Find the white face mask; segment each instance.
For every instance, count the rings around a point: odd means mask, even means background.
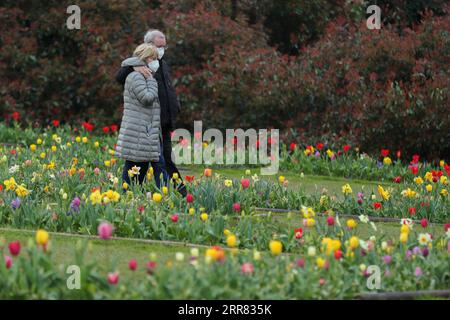
[[[165,49],[163,48],[157,48],[158,54],[158,58],[161,59],[162,59],[163,55],[164,57]]]
[[[153,73],[157,73],[156,72],[159,68],[160,64],[159,66],[159,62],[158,60],[154,60],[148,64],[148,66]]]

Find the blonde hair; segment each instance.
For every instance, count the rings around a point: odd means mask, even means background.
[[[134,56],[137,56],[140,60],[144,61],[149,57],[155,60],[158,58],[158,52],[156,46],[147,43],[143,43],[136,48],[134,52]]]

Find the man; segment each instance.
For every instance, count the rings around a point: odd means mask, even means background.
[[[167,47],[165,34],[158,30],[149,30],[144,38],[144,42],[155,45],[158,51],[159,68],[154,76],[158,84],[158,97],[160,101],[161,113],[161,121],[163,149],[163,154],[165,161],[167,172],[171,178],[176,173],[181,180],[181,175],[172,159],[172,149],[170,132],[174,129],[177,116],[180,111],[180,103],[170,78],[170,71],[169,67],[163,58]],[[128,75],[134,70],[143,74],[146,78],[152,76],[152,72],[147,66],[143,66],[138,59],[127,59],[129,65],[123,65],[116,75],[116,80],[123,86]],[[185,186],[182,181],[178,186],[178,190],[184,198],[187,193]]]

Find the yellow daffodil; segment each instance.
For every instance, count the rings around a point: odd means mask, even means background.
[[[194,215],[195,213],[195,209],[193,208],[189,208],[189,212],[188,210],[189,215]]]
[[[207,221],[209,216],[208,215],[207,213],[202,213],[200,216],[201,220],[203,221]]]
[[[224,185],[227,187],[231,187],[233,184],[232,180],[227,179],[225,180],[224,181]]]
[[[430,184],[429,184],[425,187],[428,192],[431,192],[433,190],[433,186]]]
[[[37,147],[36,144],[32,144],[30,145],[30,149],[32,152],[36,151]]]
[[[431,172],[427,172],[424,177],[426,181],[432,182],[431,181],[433,180],[433,176]]]
[[[415,198],[417,195],[417,193],[411,189],[410,188],[406,188],[408,189],[402,191],[401,193],[403,197],[411,198]]]
[[[280,182],[278,183],[282,183],[281,184],[285,182],[285,177],[283,176],[279,176],[278,181]]]
[[[386,190],[380,185],[378,187],[378,192],[381,197],[385,200],[389,200],[390,198],[390,193]]]
[[[441,195],[445,197],[448,196],[448,192],[447,189],[442,189],[440,192]]]
[[[350,194],[352,193],[352,189],[350,185],[348,184],[344,184],[346,185],[342,186],[342,193],[345,194]]]
[[[5,180],[4,179],[4,183],[6,190],[14,191],[17,185],[15,180],[14,177],[9,178],[11,179]]]
[[[416,177],[415,179],[414,177],[414,182],[418,185],[420,185],[424,183],[423,179],[420,177]]]
[[[26,189],[27,188],[23,185],[18,185],[15,190],[16,191],[16,195],[19,197],[24,197],[28,195],[30,191]]]

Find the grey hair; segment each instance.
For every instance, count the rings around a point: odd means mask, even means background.
[[[161,31],[156,29],[152,29],[147,32],[144,38],[144,42],[147,43],[154,43],[155,38],[160,37],[165,38],[165,35]]]

